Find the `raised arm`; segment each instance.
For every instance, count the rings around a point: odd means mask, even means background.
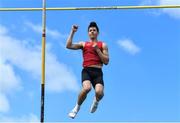
[[[77,25],[73,25],[69,36],[67,40],[66,47],[66,48],[74,50],[82,49],[83,47],[83,42],[81,42],[74,44],[72,43],[73,39],[73,37],[78,28],[78,26]]]

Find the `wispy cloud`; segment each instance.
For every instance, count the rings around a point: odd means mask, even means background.
[[[15,92],[13,91],[20,89],[21,87],[21,83],[20,85],[21,80],[20,80],[19,76],[16,75],[14,70],[13,69],[12,65],[11,65],[7,63],[3,62],[2,61],[1,57],[0,56],[1,61],[0,59],[0,112],[8,112],[10,108],[9,102],[7,98],[7,95],[10,93]]]
[[[58,31],[59,30],[51,29],[47,27],[46,30],[48,36],[52,36],[50,37],[54,39],[64,38],[62,39],[67,38],[67,34],[63,34]],[[42,33],[42,25],[38,24],[34,24],[28,21],[27,22],[26,20],[25,25],[30,28],[34,31],[40,34]]]
[[[8,112],[10,108],[8,99],[7,98],[5,94],[0,93],[0,112]]]
[[[32,123],[39,122],[39,119],[35,114],[31,113],[29,114],[18,117],[5,116],[1,115],[0,116],[0,122],[14,122],[12,123],[25,122]]]
[[[20,83],[21,81],[18,75],[16,75],[12,65],[8,63],[10,61],[7,61],[3,58],[1,54],[4,54],[4,52],[0,50],[0,112],[8,112],[10,109],[9,100],[7,98],[8,93],[11,93],[15,91],[16,90],[21,88],[21,84]],[[7,33],[8,33],[8,30],[4,27],[0,25],[0,39],[2,39],[1,37]],[[0,44],[0,48],[1,47],[3,42],[5,41],[3,39]]]
[[[121,48],[125,51],[132,55],[134,55],[140,52],[141,50],[132,40],[128,39],[124,39],[122,40],[118,40],[118,42],[117,42],[120,48]]]
[[[8,31],[4,26],[0,25],[0,32],[1,36],[2,34],[6,34]]]
[[[180,9],[176,9],[178,8],[174,9],[176,8],[172,9],[163,9],[163,12],[171,16],[172,17],[179,19],[180,19]],[[160,5],[180,5],[180,0],[158,0],[160,1]]]
[[[4,93],[8,93],[12,90],[17,89],[21,87],[20,83],[21,81],[18,75],[16,75],[12,65],[9,64],[5,62],[2,62],[2,59],[0,62],[1,69],[0,70],[0,91],[2,94],[2,92]]]
[[[0,67],[1,65],[0,74],[0,112],[5,112],[9,110],[10,106],[8,100],[7,95],[9,92],[13,92],[19,88],[21,88],[22,79],[20,75],[18,73],[15,68],[17,68],[20,70],[25,71],[31,75],[32,77],[38,81],[40,81],[41,75],[41,46],[40,46],[36,44],[29,44],[28,42],[17,39],[14,37],[8,35],[8,29],[0,24]],[[67,90],[74,91],[78,91],[79,87],[77,83],[77,79],[72,70],[72,69],[65,64],[57,60],[57,59],[56,55],[52,53],[50,48],[49,48],[46,53],[46,82],[47,86],[46,87],[47,91],[54,92],[59,92]],[[52,45],[54,44],[49,44]]]
[[[40,78],[41,74],[41,51],[40,47],[42,46],[37,46],[35,43],[34,46],[28,46],[28,44],[26,43],[22,43],[24,42],[9,36],[6,34],[3,35],[0,35],[0,58],[23,70],[30,72],[34,77],[39,78]],[[46,62],[47,66],[46,67],[46,71],[47,89],[49,89],[53,91],[59,91],[68,89],[73,90],[77,90],[77,81],[75,76],[72,71],[67,65],[63,63],[58,61],[56,55],[52,54],[49,48],[46,54]]]
[[[180,0],[144,0],[139,4],[144,5],[180,5]],[[174,8],[168,9],[170,8],[166,8],[164,9],[158,10],[151,12],[156,15],[160,15],[162,13],[168,14],[170,16],[177,19],[180,19],[180,9]]]

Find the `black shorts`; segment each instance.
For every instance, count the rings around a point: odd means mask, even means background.
[[[103,77],[103,73],[101,68],[86,67],[84,69],[83,67],[82,74],[82,84],[83,82],[83,81],[88,80],[89,80],[94,88],[95,88],[95,85],[98,84],[102,84],[104,87]]]

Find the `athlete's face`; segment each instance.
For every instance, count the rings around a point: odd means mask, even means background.
[[[96,39],[98,35],[98,31],[97,31],[96,27],[90,27],[88,31],[89,38],[92,39]]]

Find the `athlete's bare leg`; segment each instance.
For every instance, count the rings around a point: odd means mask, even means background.
[[[75,117],[80,109],[81,104],[83,103],[86,98],[88,93],[90,92],[91,88],[91,82],[89,80],[85,80],[84,82],[83,80],[83,86],[81,92],[79,94],[77,103],[73,110],[69,113],[69,117],[74,118],[75,118]]]
[[[104,86],[101,84],[96,84],[95,89],[95,96],[93,102],[91,106],[90,112],[93,113],[95,112],[98,106],[99,101],[103,98],[104,94]]]

